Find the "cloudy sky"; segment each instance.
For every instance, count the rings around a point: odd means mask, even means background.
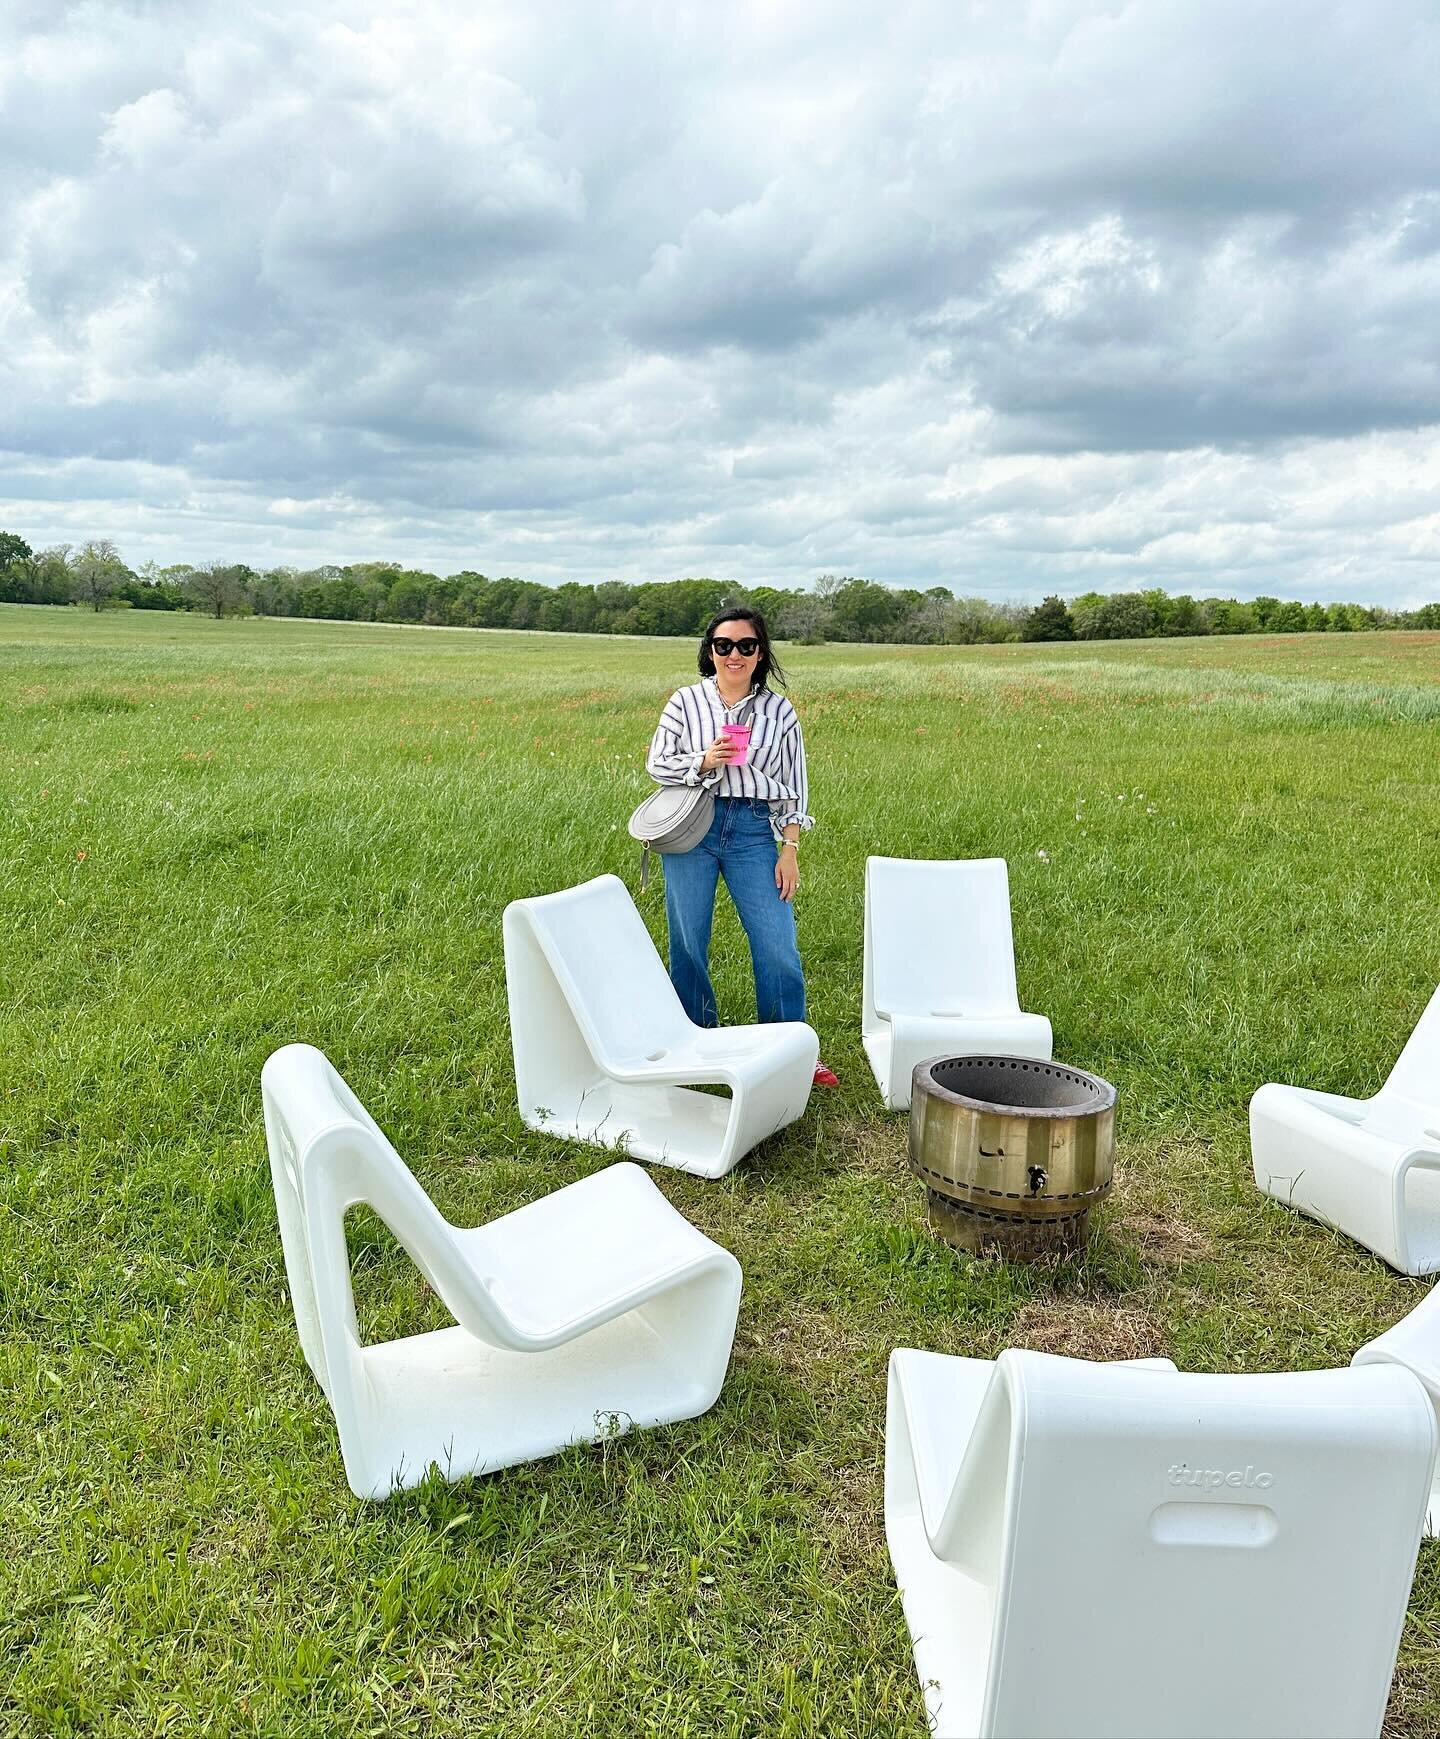
[[[223,0],[6,0],[0,8],[0,523],[38,545],[110,535],[129,559],[313,563],[381,558],[553,580],[711,575],[798,585],[827,570],[1006,598],[1133,586],[1411,603],[1440,596],[1440,15],[1433,0],[988,0],[598,4],[593,0]]]

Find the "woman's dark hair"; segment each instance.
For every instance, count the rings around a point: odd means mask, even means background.
[[[750,605],[738,604],[720,610],[711,620],[703,632],[698,653],[698,667],[702,677],[714,676],[715,667],[711,644],[716,629],[723,623],[732,621],[749,622],[760,645],[754,681],[762,689],[769,687],[772,678],[782,687],[786,686],[786,677],[773,652],[764,616]]]

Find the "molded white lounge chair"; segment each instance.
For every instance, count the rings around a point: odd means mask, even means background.
[[[1049,1019],[1020,1010],[1016,982],[1007,866],[1004,859],[937,861],[868,857],[866,863],[864,931],[862,1040],[887,1109],[909,1107],[915,1064],[939,1054],[1006,1054],[1050,1060],[1053,1040]]]
[[[1292,1086],[1264,1084],[1250,1103],[1252,1161],[1256,1183],[1264,1193],[1342,1231],[1406,1274],[1421,1275],[1440,1270],[1440,993],[1437,989],[1382,1088],[1366,1101]]]
[[[1440,1285],[1437,1285],[1399,1322],[1361,1348],[1352,1361],[1353,1365],[1397,1364],[1413,1372],[1424,1385],[1440,1424]],[[1432,1537],[1440,1536],[1440,1463],[1438,1463],[1427,1509],[1426,1534]]]
[[[1352,1739],[1379,1734],[1403,1623],[1435,1453],[1437,1424],[1420,1382],[1399,1368],[1255,1376],[1182,1375],[1164,1360],[1147,1367],[1101,1365],[1015,1349],[990,1362],[899,1349],[891,1356],[886,1455],[886,1532],[934,1733],[942,1739],[1213,1739],[1216,1735]]]
[[[513,902],[504,913],[503,934],[519,1111],[527,1125],[564,1138],[623,1147],[630,1155],[708,1177],[722,1176],[758,1143],[804,1114],[818,1057],[818,1036],[799,1021],[703,1030],[688,1019],[634,903],[619,878],[606,874],[572,889]],[[691,1090],[700,1083],[726,1085],[730,1099]]]
[[[261,1075],[266,1131],[287,1273],[302,1349],[335,1414],[347,1479],[358,1497],[380,1499],[419,1482],[433,1463],[451,1480],[544,1456],[573,1443],[694,1416],[709,1408],[719,1391],[729,1359],[741,1287],[739,1264],[674,1211],[640,1167],[620,1163],[472,1231],[447,1224],[363,1107],[318,1049],[297,1043],[272,1054]],[[386,1223],[459,1325],[368,1347],[360,1342],[344,1228],[345,1212],[364,1202]]]

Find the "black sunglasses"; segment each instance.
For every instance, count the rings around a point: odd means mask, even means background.
[[[756,637],[746,637],[736,640],[721,636],[711,638],[710,646],[712,651],[723,657],[730,655],[732,651],[737,652],[742,656],[747,657],[754,655],[760,646]]]

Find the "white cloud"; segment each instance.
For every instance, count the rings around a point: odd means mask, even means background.
[[[511,4],[95,0],[67,7],[11,6],[0,31],[0,519],[37,542],[110,534],[133,560],[229,554],[259,563],[372,557],[556,578],[713,572],[799,583],[823,568],[1008,595],[1150,579],[1191,591],[1325,591],[1408,602],[1440,591],[1434,501],[1440,438],[1440,137],[1433,124],[1440,24],[1426,0],[1376,0],[1364,9],[1196,0],[1163,7],[1039,0],[1020,6],[613,8]]]

